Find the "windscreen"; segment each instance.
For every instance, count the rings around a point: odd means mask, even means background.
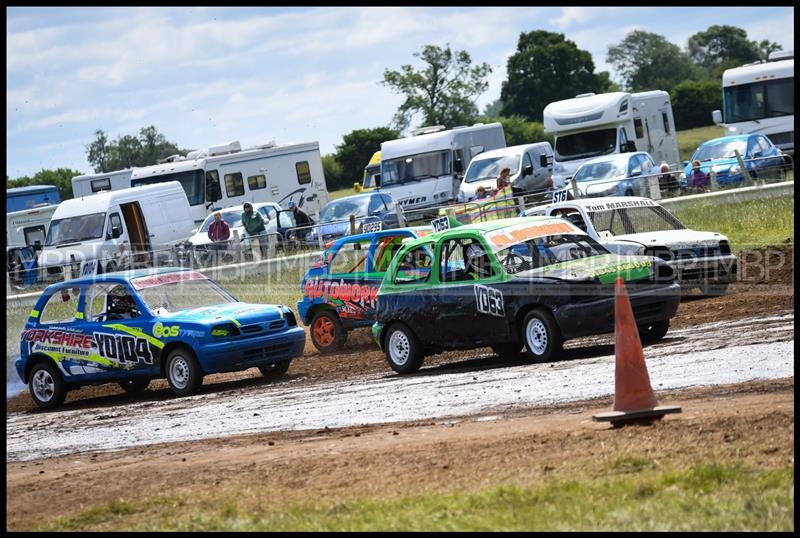
[[[230,228],[242,226],[241,218],[242,212],[238,211],[234,211],[230,212],[221,212],[221,218],[227,223]],[[211,224],[215,219],[213,214],[206,218],[199,232],[207,232]]]
[[[494,179],[499,175],[501,170],[506,167],[510,169],[510,176],[514,176],[518,173],[521,159],[521,154],[502,156],[492,158],[474,159],[471,163],[464,179],[465,182],[471,183],[488,179]]]
[[[735,151],[738,150],[740,155],[744,157],[746,150],[746,140],[732,140],[730,141],[702,145],[693,155],[692,160],[705,161],[718,159],[735,158]]]
[[[103,237],[103,227],[106,213],[97,213],[95,214],[85,215],[55,220],[51,222],[45,245],[48,246],[55,246],[64,244],[96,239]]]
[[[423,180],[451,174],[451,155],[449,150],[419,154],[382,161],[381,166],[382,173],[381,182],[384,187],[391,185]]]
[[[211,281],[206,279],[200,279],[165,283],[146,287],[138,292],[150,310],[157,315],[166,315],[185,310],[211,306],[228,303],[237,302],[233,297]]]
[[[730,123],[759,120],[764,118],[785,116],[794,114],[794,82],[792,78],[772,80],[764,83],[757,83],[726,87],[723,91],[724,117],[726,123]]]
[[[548,267],[559,263],[610,253],[607,249],[587,235],[569,234],[559,234],[548,236],[538,237],[512,245],[496,253],[507,274],[514,274],[526,271]]]
[[[587,163],[581,166],[573,178],[577,182],[584,182],[622,177],[627,175],[628,156],[624,156],[613,160],[591,163]]]
[[[617,139],[617,132],[616,128],[608,128],[599,130],[587,131],[563,136],[559,136],[556,140],[554,149],[557,161],[567,161],[591,157],[613,153],[616,149]]]
[[[326,223],[336,221],[349,219],[350,214],[360,217],[366,216],[370,198],[368,195],[362,197],[330,202],[323,210],[320,215],[320,223]]]

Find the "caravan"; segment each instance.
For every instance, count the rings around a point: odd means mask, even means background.
[[[73,191],[76,197],[89,195],[99,190],[127,188],[135,186],[177,181],[182,185],[190,205],[193,219],[198,227],[213,210],[251,202],[275,202],[285,207],[291,199],[311,215],[327,203],[328,197],[318,142],[277,146],[273,143],[242,149],[238,140],[227,144],[211,147],[206,152],[192,151],[185,156],[173,155],[160,164],[103,174],[73,177]]]
[[[73,274],[86,267],[84,262],[92,262],[92,273],[110,272],[140,264],[148,265],[172,255],[169,251],[177,242],[187,239],[192,233],[193,221],[187,197],[180,183],[173,181],[166,183],[108,191],[85,197],[66,200],[59,205],[53,216],[39,260],[43,280],[58,280],[64,277],[64,266],[69,265]]]
[[[379,183],[380,187],[390,192],[404,209],[414,209],[445,205],[454,200],[464,172],[474,156],[485,151],[506,147],[503,129],[500,123],[459,127],[447,131],[441,126],[417,129],[411,137],[383,142],[381,146],[381,171]]]
[[[57,208],[58,204],[43,204],[32,208],[15,212],[7,213],[7,246],[33,246],[37,251],[44,245],[46,236],[52,216]]]
[[[554,135],[555,162],[553,180],[555,184],[571,179],[578,167],[590,158],[608,154],[641,151],[648,152],[657,163],[666,162],[672,169],[676,169],[680,163],[674,119],[669,94],[664,91],[649,91],[638,93],[614,92],[597,95],[593,93],[582,94],[573,98],[548,104],[543,111],[544,131]]]

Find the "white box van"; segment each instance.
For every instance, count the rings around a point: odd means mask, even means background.
[[[414,136],[383,142],[381,146],[381,162],[380,187],[390,192],[404,210],[444,205],[454,200],[465,170],[473,158],[482,152],[506,146],[503,128],[500,122],[460,127],[446,130],[441,125],[414,130]]]
[[[61,203],[53,215],[44,246],[38,261],[44,280],[58,280],[64,277],[64,265],[70,264],[73,276],[83,262],[96,261],[97,272],[108,272],[144,264],[150,264],[171,256],[170,250],[177,242],[185,240],[192,234],[193,219],[185,191],[178,181],[103,192],[89,196],[67,200]]]
[[[547,179],[552,177],[553,169],[553,149],[549,142],[536,143],[519,145],[483,152],[473,158],[468,167],[462,181],[456,198],[456,202],[468,202],[476,198],[476,191],[481,185],[490,191],[496,187],[496,179],[502,169],[507,167],[511,170],[509,176],[513,192],[520,193],[543,192],[546,188]],[[554,185],[555,189],[563,187],[563,181],[561,185]]]

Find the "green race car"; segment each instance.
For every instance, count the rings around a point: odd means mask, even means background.
[[[574,225],[560,218],[529,217],[505,219],[456,227],[420,238],[406,244],[391,261],[378,293],[373,336],[385,354],[390,366],[399,374],[419,370],[425,355],[451,350],[490,346],[501,357],[516,356],[524,346],[531,360],[544,362],[557,357],[565,339],[614,332],[614,284],[618,276],[625,280],[642,340],[658,340],[665,335],[679,306],[680,290],[671,268],[658,258],[641,256],[620,256],[613,254]]]

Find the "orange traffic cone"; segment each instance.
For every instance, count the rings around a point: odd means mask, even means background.
[[[652,389],[644,358],[642,347],[629,298],[622,278],[618,277],[615,284],[615,354],[616,358],[614,411],[593,416],[595,421],[610,421],[615,426],[631,422],[649,422],[663,418],[666,413],[680,413],[682,408],[671,406],[659,406]]]

